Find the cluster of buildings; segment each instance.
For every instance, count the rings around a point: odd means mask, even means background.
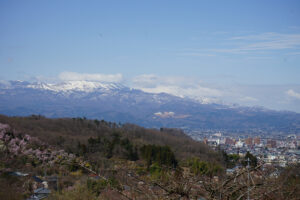
[[[243,157],[248,151],[255,156],[260,160],[267,164],[276,165],[283,167],[293,163],[300,163],[300,135],[293,134],[291,135],[280,135],[274,136],[256,135],[252,137],[245,135],[224,135],[220,132],[212,134],[195,134],[189,135],[197,140],[203,141],[205,143],[215,148],[220,148],[226,151],[227,154],[238,154]]]

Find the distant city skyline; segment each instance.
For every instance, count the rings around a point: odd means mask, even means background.
[[[205,99],[209,102],[232,103],[249,106],[263,106],[267,108],[300,112],[300,1],[295,1],[187,1],[79,1],[75,0],[27,1],[0,1],[0,67],[1,71],[0,80],[19,80],[42,81],[65,80],[88,80],[120,82],[135,88],[154,93],[165,92],[179,96]]]

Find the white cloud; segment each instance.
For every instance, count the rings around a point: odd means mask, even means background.
[[[132,83],[134,88],[144,90],[142,91],[153,93],[168,93],[176,96],[183,97],[187,97],[197,99],[202,101],[206,103],[213,102],[215,101],[217,97],[221,97],[223,95],[222,91],[215,88],[205,86],[205,84],[198,80],[193,78],[188,77],[170,76],[159,76],[151,74],[145,74],[133,78]]]
[[[97,73],[93,74],[85,73],[67,72],[63,72],[59,74],[59,79],[65,81],[87,81],[112,82],[121,82],[123,79],[122,74],[101,74]]]
[[[271,50],[290,49],[295,48],[300,46],[300,34],[289,34],[269,33],[261,33],[263,34],[251,35],[243,36],[231,38],[233,40],[237,40],[247,42],[249,43],[247,44],[232,50],[240,51],[244,51],[263,50]]]
[[[196,49],[184,52],[179,55],[185,56],[183,55],[190,56],[212,56],[218,53],[242,54],[257,52],[258,51],[263,52],[275,50],[283,50],[296,51],[288,53],[298,55],[300,44],[300,34],[283,34],[279,33],[267,32],[268,33],[263,33],[250,35],[246,35],[229,38],[226,41],[228,47],[217,48],[211,49]]]
[[[187,97],[201,101],[203,103],[220,103],[230,105],[234,103],[244,106],[263,106],[271,109],[288,110],[300,112],[300,108],[298,99],[300,99],[300,93],[296,92],[300,89],[300,85],[235,85],[237,84],[229,85],[224,84],[221,86],[205,83],[197,78],[174,76],[159,76],[152,74],[145,74],[133,78],[132,83],[132,87],[143,90],[143,91],[153,93],[167,93],[181,97]],[[286,97],[291,97],[298,100],[296,101]]]
[[[292,89],[289,89],[286,93],[288,96],[293,97],[300,100],[300,93],[296,92]]]

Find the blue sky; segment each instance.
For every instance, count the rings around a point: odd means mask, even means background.
[[[221,99],[222,101],[239,103],[243,105],[260,105],[277,109],[300,110],[300,2],[287,0],[277,1],[200,1],[196,0],[182,1],[171,0],[161,1],[108,1],[44,0],[28,1],[0,0],[0,58],[1,80],[23,79],[24,80],[53,78],[59,77],[63,72],[108,75],[121,74],[124,81],[132,86],[151,92],[167,91],[174,94],[183,93],[189,95]],[[282,97],[275,102],[266,101],[270,95]],[[246,103],[235,98],[246,99]]]

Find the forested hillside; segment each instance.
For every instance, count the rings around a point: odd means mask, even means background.
[[[201,142],[194,141],[178,129],[162,128],[158,130],[144,128],[131,124],[120,124],[104,121],[93,120],[82,118],[71,118],[49,119],[42,116],[35,115],[27,117],[8,117],[1,114],[0,119],[0,199],[22,199],[27,198],[37,191],[47,188],[48,194],[48,199],[62,200],[103,199],[196,199],[200,198],[215,199],[221,196],[227,199],[236,199],[240,197],[244,197],[247,191],[247,179],[245,175],[249,171],[253,177],[251,195],[261,199],[282,199],[288,194],[291,200],[297,198],[299,186],[299,173],[298,166],[291,166],[287,169],[283,169],[281,175],[274,178],[272,169],[260,170],[261,166],[254,157],[248,156],[255,161],[250,168],[244,168],[247,157],[229,156],[224,152],[213,150]],[[234,174],[226,174],[226,167],[232,167],[237,165],[242,167]],[[269,191],[275,191],[271,195]]]
[[[132,124],[118,124],[110,122],[77,118],[49,119],[42,116],[16,117],[9,117],[1,115],[0,119],[1,129],[1,170],[0,184],[4,187],[0,192],[0,198],[21,199],[31,194],[36,186],[30,178],[12,178],[8,175],[15,171],[22,171],[45,180],[47,176],[59,177],[58,183],[52,191],[62,192],[69,187],[74,187],[74,193],[82,189],[86,190],[85,196],[79,198],[84,199],[90,196],[105,196],[131,199],[133,194],[144,198],[145,194],[134,190],[140,190],[136,184],[140,184],[142,188],[152,191],[149,195],[154,195],[163,197],[172,196],[176,197],[189,195],[189,191],[181,191],[183,186],[178,185],[182,178],[183,168],[191,158],[201,159],[205,165],[205,169],[202,173],[211,177],[224,172],[222,153],[214,151],[204,144],[194,141],[178,129],[162,128],[160,130],[143,128]],[[52,198],[63,199],[74,199],[69,197],[54,193]],[[128,187],[133,189],[133,193],[127,194]],[[83,184],[84,188],[76,188]],[[13,192],[19,190],[18,195]],[[199,196],[196,191],[193,195]]]
[[[51,145],[54,145],[63,148],[67,151],[74,152],[77,148],[79,143],[84,148],[94,139],[110,142],[114,140],[120,140],[124,139],[129,141],[136,147],[140,147],[145,144],[167,145],[173,150],[178,158],[183,158],[193,156],[197,156],[207,160],[216,160],[220,161],[220,156],[209,148],[207,145],[193,140],[187,136],[179,129],[163,128],[159,130],[153,129],[148,129],[132,124],[119,124],[112,122],[107,122],[103,120],[89,120],[85,118],[71,118],[51,119],[40,116],[34,115],[27,117],[8,117],[1,115],[0,118],[0,123],[10,124],[16,132],[23,133],[27,133],[33,136],[37,137]]]

